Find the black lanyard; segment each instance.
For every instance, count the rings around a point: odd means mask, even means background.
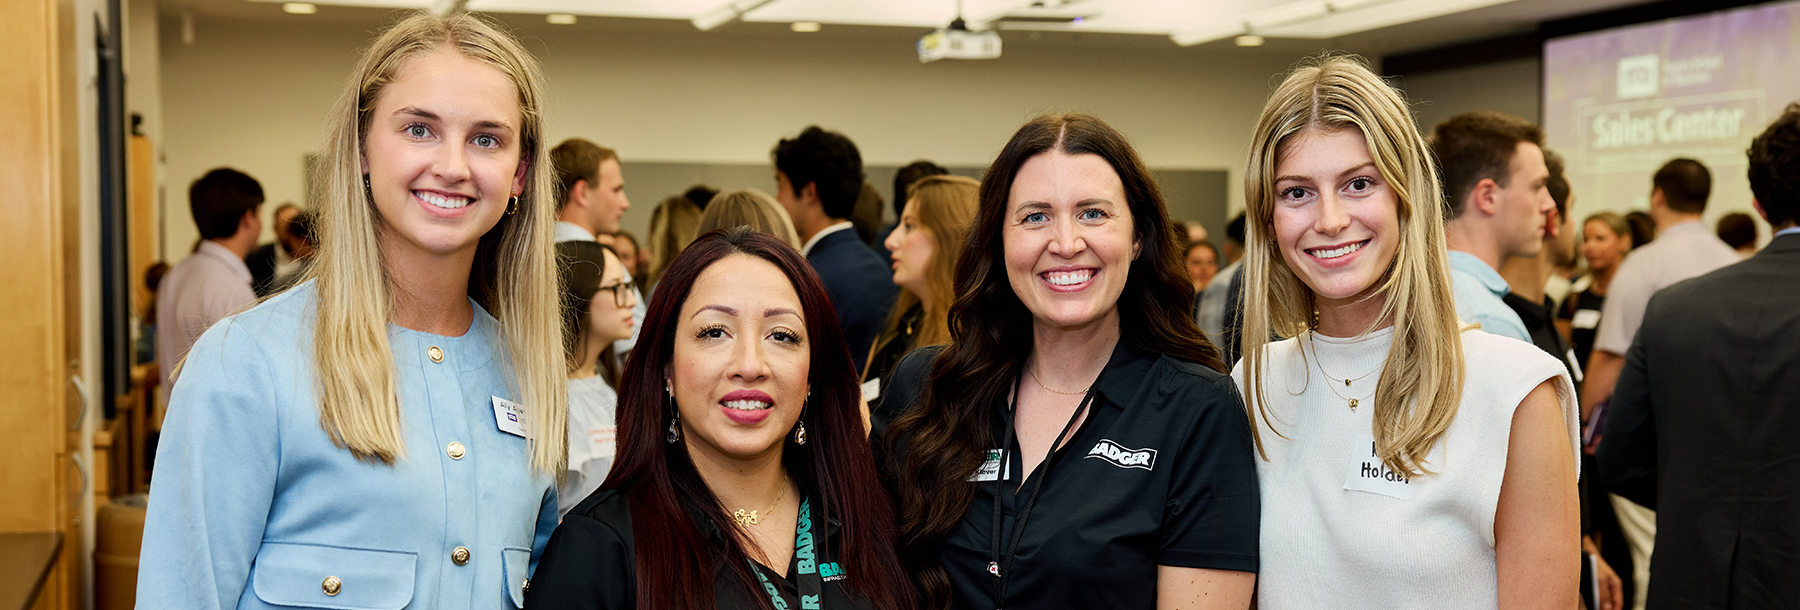
[[[1050,474],[1059,455],[1056,451],[1093,400],[1099,379],[1089,390],[1073,415],[1052,444],[1042,466],[1043,472],[1037,476],[1026,502],[1022,505],[1008,547],[1002,553],[1002,503],[1003,481],[1010,466],[1008,454],[1012,447],[1019,390],[1021,380],[1016,378],[1014,391],[1007,415],[998,467],[995,472],[993,521],[991,531],[991,559],[987,567],[989,573],[996,577],[994,603],[996,610],[1004,610],[1010,572],[1017,548],[1020,544],[1026,523],[1044,484]]]
[[[822,577],[818,568],[825,563],[825,542],[822,537],[813,533],[816,516],[810,508],[810,499],[803,499],[798,510],[795,545],[795,567],[800,609],[822,609]],[[790,608],[786,599],[781,596],[778,588],[769,581],[761,568],[754,560],[747,558],[764,591],[770,598],[774,610],[786,610]]]

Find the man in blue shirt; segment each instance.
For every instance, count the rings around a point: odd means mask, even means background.
[[[1503,301],[1511,289],[1498,270],[1507,259],[1516,256],[1537,256],[1554,204],[1546,186],[1550,175],[1545,161],[1542,129],[1529,121],[1504,114],[1484,111],[1457,115],[1432,128],[1431,147],[1440,164],[1446,195],[1446,233],[1457,313],[1463,321],[1480,323],[1487,332],[1531,343],[1531,336],[1519,316]]]
[[[815,269],[830,296],[859,375],[897,295],[890,265],[860,240],[848,219],[865,180],[859,151],[851,140],[841,134],[811,125],[795,138],[781,140],[772,152],[776,171],[777,199],[790,216],[802,245],[801,251]]]

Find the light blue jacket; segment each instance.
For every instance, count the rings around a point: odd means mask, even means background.
[[[139,609],[311,608],[374,609],[512,608],[522,606],[523,587],[558,519],[553,479],[530,470],[526,439],[498,430],[491,397],[518,400],[503,372],[498,322],[478,306],[470,330],[461,337],[445,337],[389,326],[407,451],[391,466],[359,459],[333,443],[321,426],[314,394],[312,349],[315,291],[310,281],[211,327],[195,344],[173,389],[157,453],[138,576]],[[465,565],[452,560],[459,547],[467,550]],[[442,351],[441,364],[430,356],[432,346]],[[333,577],[336,594],[326,594]]]

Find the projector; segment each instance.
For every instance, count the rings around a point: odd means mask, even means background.
[[[969,31],[960,18],[948,27],[934,31],[922,37],[917,44],[917,50],[921,63],[927,63],[941,59],[965,59],[969,60],[992,59],[1000,57],[1002,48],[1000,35],[992,30],[977,32]]]

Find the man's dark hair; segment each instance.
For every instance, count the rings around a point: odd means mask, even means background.
[[[895,175],[892,193],[893,197],[892,204],[896,221],[903,213],[905,204],[909,197],[910,186],[922,178],[935,175],[944,175],[950,173],[947,169],[927,160],[919,160],[899,169]]]
[[[864,180],[861,156],[854,143],[841,134],[815,126],[808,127],[795,138],[781,140],[771,152],[777,170],[785,175],[796,197],[808,183],[814,184],[826,217],[846,220],[850,216]]]
[[[1566,216],[1567,206],[1571,191],[1571,187],[1565,172],[1566,164],[1560,154],[1548,149],[1543,149],[1549,177],[1546,183],[1546,188],[1554,202],[1558,217]]]
[[[1734,249],[1739,249],[1755,244],[1757,237],[1757,231],[1754,220],[1747,214],[1740,212],[1733,212],[1720,218],[1716,226],[1716,231],[1718,238]]]
[[[1678,158],[1665,163],[1652,177],[1654,187],[1662,191],[1666,203],[1670,209],[1676,212],[1688,214],[1697,214],[1703,212],[1710,194],[1711,181],[1710,172],[1700,161],[1684,158]]]
[[[1528,142],[1542,147],[1545,138],[1541,128],[1527,120],[1497,112],[1480,111],[1456,115],[1434,127],[1430,139],[1431,149],[1438,162],[1445,192],[1445,221],[1454,220],[1462,214],[1474,187],[1483,179],[1491,179],[1500,187],[1507,187],[1511,174],[1510,164],[1520,142]]]
[[[192,183],[189,194],[191,212],[202,239],[218,239],[232,236],[237,232],[240,220],[245,213],[257,209],[264,201],[264,193],[260,184],[247,174],[231,168],[216,168]]]
[[[1246,232],[1246,214],[1241,212],[1230,220],[1226,227],[1226,234],[1227,238],[1241,247],[1245,244]]]
[[[557,208],[559,212],[568,203],[571,191],[577,182],[585,181],[591,186],[599,181],[599,166],[607,160],[617,160],[617,153],[612,149],[600,146],[590,141],[579,138],[572,138],[562,142],[550,151],[551,161],[555,171]]]
[[[1656,229],[1655,222],[1649,214],[1641,210],[1634,210],[1625,214],[1625,219],[1631,230],[1632,246],[1634,250],[1654,240],[1656,236]]]
[[[720,192],[703,184],[697,184],[692,186],[684,192],[682,196],[692,202],[703,212],[711,201]]]
[[[1749,166],[1748,176],[1752,192],[1770,224],[1777,227],[1791,221],[1800,220],[1800,101],[1788,105],[1780,116],[1754,140],[1747,152]]]

